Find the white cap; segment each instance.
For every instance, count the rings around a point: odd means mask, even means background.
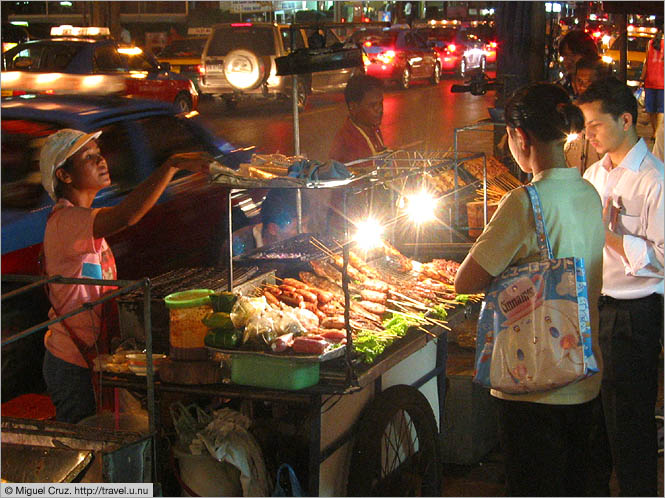
[[[41,149],[40,156],[40,161],[41,181],[44,188],[52,199],[57,200],[54,191],[56,183],[55,171],[64,164],[65,161],[79,150],[90,141],[96,139],[101,135],[101,131],[87,134],[81,131],[72,129],[61,129],[48,137]]]

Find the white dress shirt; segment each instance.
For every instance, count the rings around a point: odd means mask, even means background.
[[[664,203],[663,190],[664,168],[663,163],[648,150],[644,140],[640,139],[618,165],[614,166],[608,154],[594,164],[584,173],[584,177],[594,185],[601,197],[604,206],[609,198],[619,210],[618,222],[612,231],[623,236],[623,247],[626,257],[605,246],[603,257],[603,294],[618,299],[636,299],[655,293],[663,294],[664,228]]]

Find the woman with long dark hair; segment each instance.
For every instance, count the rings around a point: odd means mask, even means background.
[[[513,156],[523,171],[533,175],[532,182],[540,196],[546,229],[555,258],[572,257],[584,258],[588,288],[593,346],[596,357],[600,356],[598,346],[598,303],[602,282],[602,259],[604,231],[600,198],[591,184],[582,179],[577,168],[567,168],[564,153],[564,144],[567,134],[581,131],[585,123],[581,111],[571,103],[566,91],[560,86],[547,83],[537,83],[520,90],[510,99],[505,108],[509,147]],[[599,395],[601,372],[583,380],[549,391],[514,395],[492,390],[498,409],[501,445],[505,455],[507,493],[512,496],[581,496],[585,494],[586,471],[589,457],[588,441],[593,409]],[[505,195],[493,217],[473,246],[457,273],[454,287],[458,293],[472,293],[484,291],[494,278],[510,266],[540,260],[534,220],[529,198],[525,189],[518,188]]]

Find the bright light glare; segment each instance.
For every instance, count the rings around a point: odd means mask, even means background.
[[[414,195],[407,197],[407,201],[406,210],[411,220],[417,224],[423,223],[435,219],[435,209],[437,201],[431,194],[425,191],[422,191]]]
[[[91,76],[87,76],[83,78],[81,84],[82,88],[95,88],[100,86],[104,80],[104,76],[100,75],[95,75]]]
[[[609,35],[605,35],[602,37],[602,41],[603,45],[609,45],[611,38],[611,36]],[[605,57],[603,57],[603,60],[605,60]],[[605,62],[607,62],[606,60]]]
[[[369,250],[379,246],[382,242],[383,228],[377,220],[369,218],[356,224],[357,231],[354,239],[359,247],[360,249]]]
[[[566,138],[566,144],[568,144],[574,141],[578,138],[578,134],[576,133],[570,133],[572,134],[568,134]]]
[[[15,82],[19,80],[21,76],[21,72],[17,71],[13,72],[8,72],[2,73],[2,75],[1,79],[3,83],[11,83]]]
[[[143,53],[142,49],[138,47],[121,47],[117,49],[119,53],[127,55],[138,55],[142,53]]]
[[[607,55],[603,55],[602,57],[602,61],[607,64],[609,64],[613,63],[613,61],[612,57]]]
[[[143,79],[147,78],[147,72],[139,71],[130,71],[130,77],[137,79]]]
[[[36,83],[41,84],[47,84],[52,83],[62,77],[62,74],[58,73],[47,73],[45,74],[41,74],[36,77]]]

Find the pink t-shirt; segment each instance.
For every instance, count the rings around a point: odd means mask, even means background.
[[[93,222],[99,209],[94,209],[75,206],[66,199],[59,199],[47,222],[44,239],[44,256],[46,273],[50,276],[56,275],[72,278],[116,279],[117,275],[114,257],[104,238],[93,239]],[[114,287],[106,286],[59,284],[49,284],[49,297],[52,307],[48,315],[52,319],[79,308],[86,302],[94,301]],[[63,325],[59,322],[51,326],[44,339],[45,346],[53,355],[65,361],[84,367],[88,366]],[[97,304],[92,310],[83,312],[66,319],[67,326],[88,348],[94,344],[100,333],[102,306]]]

